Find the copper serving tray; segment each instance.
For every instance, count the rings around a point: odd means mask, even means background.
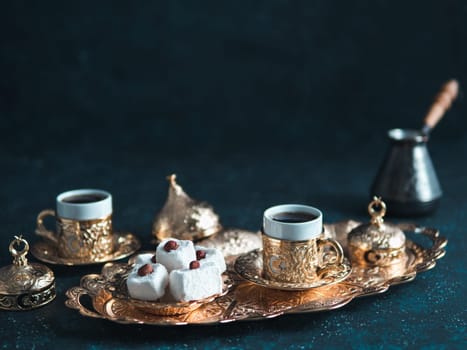
[[[228,272],[234,284],[228,293],[213,300],[186,314],[171,316],[158,316],[135,307],[133,301],[121,297],[115,288],[122,283],[121,276],[118,272],[124,270],[128,264],[111,263],[104,265],[101,274],[86,275],[81,280],[80,287],[73,287],[67,291],[67,306],[78,311],[84,316],[99,318],[126,324],[143,324],[163,326],[171,326],[193,324],[216,324],[247,320],[258,320],[276,317],[284,314],[307,313],[329,310],[340,308],[356,298],[385,292],[390,286],[411,281],[415,278],[417,273],[423,272],[434,267],[438,258],[444,257],[447,240],[439,235],[439,230],[422,227],[411,224],[399,224],[400,228],[407,234],[406,249],[406,260],[392,266],[367,268],[354,266],[351,273],[344,281],[327,286],[301,291],[287,291],[265,288],[242,279],[232,270],[232,257],[226,257],[230,267]],[[359,223],[354,221],[347,221],[328,225],[327,224],[325,234],[338,240],[346,249],[348,232]],[[421,234],[431,239],[431,247],[424,247],[410,240],[411,234]],[[94,311],[86,307],[80,301],[81,297],[86,295],[91,298]],[[217,237],[216,244],[224,244]]]

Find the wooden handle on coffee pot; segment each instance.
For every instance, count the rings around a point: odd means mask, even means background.
[[[424,120],[424,124],[423,131],[427,133],[436,126],[436,125],[441,119],[445,113],[450,107],[452,103],[456,98],[458,94],[459,88],[459,84],[455,79],[450,80],[443,85],[440,91],[436,96],[434,101],[429,110]]]

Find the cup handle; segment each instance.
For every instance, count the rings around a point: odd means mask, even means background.
[[[319,255],[322,256],[322,250],[327,246],[331,247],[336,253],[335,259],[324,264],[323,265],[323,261],[320,261],[320,265],[317,272],[319,276],[323,278],[332,271],[335,272],[335,268],[340,268],[343,262],[344,258],[344,254],[342,246],[336,241],[332,239],[319,239],[317,243],[318,243],[318,247]]]
[[[55,211],[51,209],[45,209],[38,214],[36,222],[37,226],[36,227],[35,233],[39,236],[40,236],[57,244],[58,240],[53,230],[48,230],[45,226],[43,221],[45,217],[51,216],[55,217]]]

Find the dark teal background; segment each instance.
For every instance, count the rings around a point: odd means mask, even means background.
[[[105,188],[114,195],[114,227],[135,232],[149,250],[152,218],[165,201],[167,186],[165,176],[175,171],[188,194],[213,203],[225,226],[259,229],[263,209],[277,203],[297,202],[315,205],[324,211],[326,223],[349,218],[365,220],[368,189],[387,146],[385,132],[392,127],[419,127],[430,102],[444,80],[454,77],[467,85],[467,3],[461,0],[435,1],[271,1],[214,1],[92,1],[4,1],[0,6],[0,265],[10,264],[7,247],[14,234],[23,233],[33,244],[36,213],[53,205],[56,194],[69,189],[87,187]],[[7,348],[156,348],[349,348],[394,349],[405,348],[446,349],[466,347],[466,276],[467,148],[465,100],[463,95],[433,133],[429,146],[445,194],[439,211],[431,217],[415,219],[417,223],[437,227],[449,240],[447,256],[433,270],[423,274],[410,284],[395,287],[383,295],[357,300],[339,310],[316,314],[287,316],[260,322],[236,323],[216,326],[167,328],[119,325],[103,320],[87,319],[64,306],[64,293],[85,274],[99,272],[100,267],[70,268],[56,267],[58,299],[50,305],[27,313],[0,312],[0,344]]]

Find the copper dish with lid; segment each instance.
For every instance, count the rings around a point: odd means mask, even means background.
[[[13,258],[13,264],[0,268],[0,309],[20,311],[30,310],[47,304],[53,300],[56,296],[55,287],[55,280],[54,273],[47,266],[36,263],[28,263],[26,256],[29,250],[29,245],[27,241],[20,236],[16,236],[9,246],[9,250]]]
[[[396,225],[384,222],[384,218],[386,211],[386,204],[378,197],[374,197],[372,202],[368,206],[368,211],[371,217],[370,223],[360,225],[354,228],[348,235],[348,246],[349,254],[352,264],[356,264],[366,266],[386,266],[394,264],[401,261],[405,256],[406,237],[403,231]]]

